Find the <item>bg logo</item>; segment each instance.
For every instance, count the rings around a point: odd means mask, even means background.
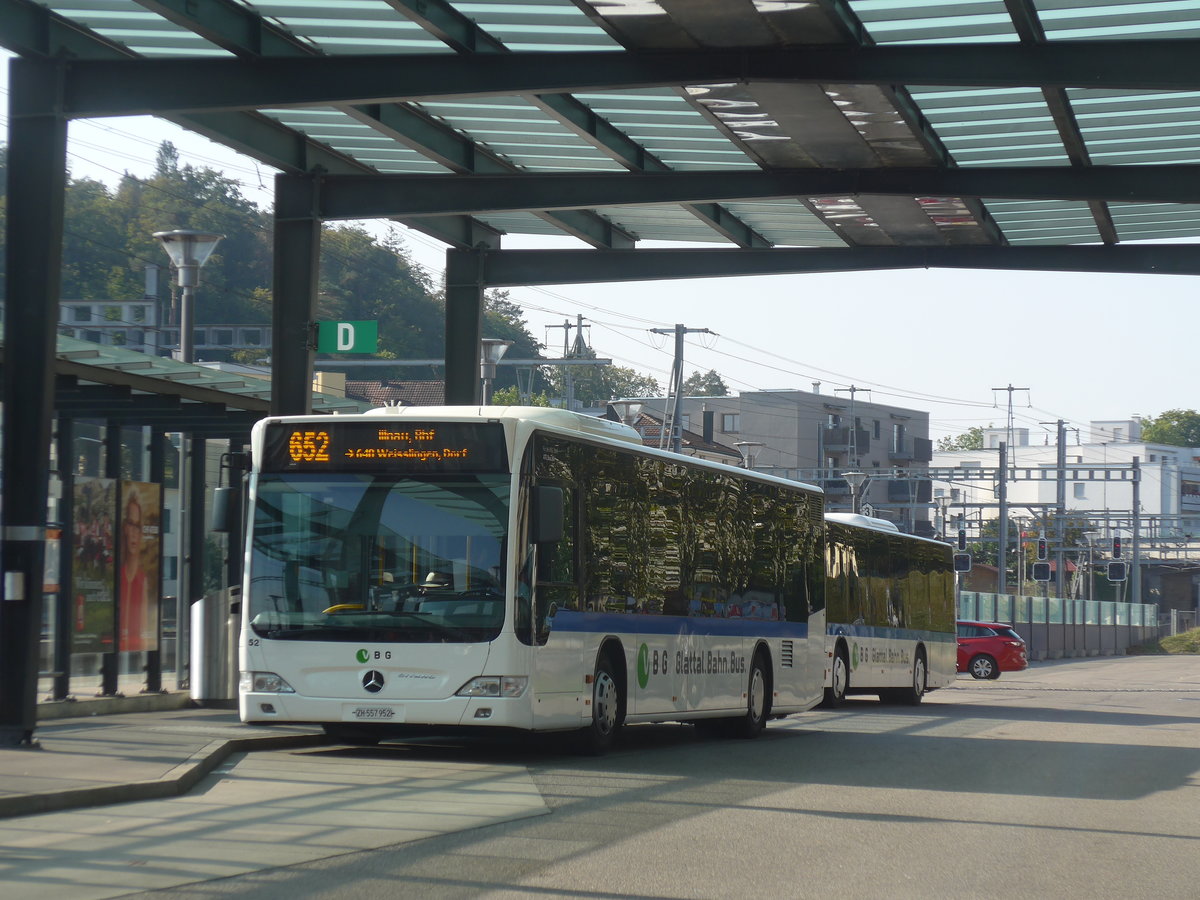
[[[637,660],[637,679],[640,688],[645,689],[648,683],[650,673],[649,668],[649,653],[647,645],[644,642],[639,649]]]

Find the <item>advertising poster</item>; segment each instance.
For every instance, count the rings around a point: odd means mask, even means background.
[[[123,481],[120,489],[121,520],[120,537],[121,543],[119,589],[119,622],[120,636],[118,650],[123,651],[157,650],[159,616],[158,573],[160,554],[160,485],[151,483]]]
[[[114,601],[114,546],[116,507],[116,483],[113,479],[78,477],[74,486],[74,535],[72,564],[73,606],[72,653],[107,652],[113,650],[115,606]]]

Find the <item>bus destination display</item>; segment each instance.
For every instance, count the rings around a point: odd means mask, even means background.
[[[263,471],[329,471],[360,470],[421,473],[448,472],[507,472],[507,456],[502,426],[497,423],[414,422],[340,422],[331,417],[330,422],[272,425],[267,430],[264,443]]]

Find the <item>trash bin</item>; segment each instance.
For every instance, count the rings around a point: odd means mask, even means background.
[[[237,696],[238,676],[238,648],[240,633],[240,586],[233,586],[205,595],[191,606],[191,670],[190,674],[191,696],[194,701],[235,701]]]

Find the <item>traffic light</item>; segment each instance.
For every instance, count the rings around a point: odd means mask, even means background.
[[[953,554],[953,564],[955,573],[966,573],[971,571],[972,559],[970,553],[960,553]]]
[[[1108,582],[1122,582],[1126,581],[1127,575],[1127,566],[1125,562],[1108,562]]]
[[[1118,536],[1114,536],[1112,540],[1112,559],[1118,559],[1121,557],[1121,538]]]
[[[958,550],[962,551],[966,551],[966,530],[961,528],[958,530],[957,545]]]
[[[1044,560],[1048,558],[1048,543],[1047,539],[1043,537],[1039,537],[1037,541],[1037,560]]]
[[[1032,567],[1032,576],[1034,581],[1041,582],[1047,582],[1051,580],[1051,567],[1049,562],[1035,562]]]

